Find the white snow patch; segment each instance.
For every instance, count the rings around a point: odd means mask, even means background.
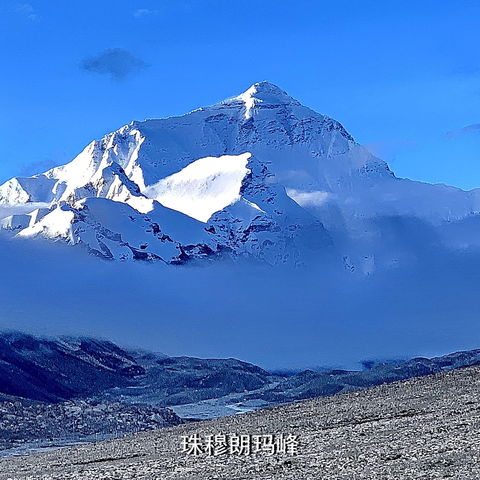
[[[126,203],[140,213],[144,213],[145,214],[150,212],[154,209],[153,199],[148,199],[144,197],[136,196],[129,195],[123,202]],[[120,198],[112,198],[116,201],[122,201]]]
[[[256,100],[254,96],[256,92],[256,86],[252,86],[246,91],[242,94],[237,97],[240,100],[244,102],[245,106],[245,118],[248,119],[251,117],[253,108],[254,108]]]
[[[244,177],[251,172],[247,167],[251,154],[247,152],[239,155],[225,155],[218,157],[207,157],[196,160],[178,172],[163,179],[151,186],[146,188],[142,193],[148,197],[159,201],[162,205],[185,214],[202,222],[207,222],[213,214],[236,202],[240,199],[240,190]]]
[[[224,101],[221,103],[227,105],[239,102],[244,105],[245,111],[244,115],[246,119],[250,119],[255,111],[255,107],[261,104],[274,105],[300,105],[299,102],[291,97],[277,86],[266,81],[262,81],[253,85],[240,95]]]
[[[18,237],[32,237],[41,234],[46,237],[54,239],[59,238],[69,239],[72,243],[74,241],[72,231],[72,224],[74,220],[74,213],[69,210],[65,210],[60,207],[56,207],[52,212],[45,216],[38,222],[26,228],[18,233]]]

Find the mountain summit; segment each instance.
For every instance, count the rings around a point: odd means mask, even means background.
[[[222,102],[222,104],[232,106],[242,105],[245,110],[245,118],[250,118],[257,108],[271,108],[283,105],[300,105],[300,103],[291,97],[285,92],[275,85],[266,81],[262,81],[253,85],[243,93],[231,99],[228,99]]]
[[[411,247],[420,225],[434,230],[439,242],[454,248],[476,246],[478,235],[471,235],[471,228],[477,228],[480,208],[479,190],[467,192],[452,187],[425,184],[395,177],[387,165],[356,142],[340,123],[305,106],[271,83],[261,82],[253,85],[243,93],[212,106],[197,109],[183,116],[133,122],[91,143],[70,163],[31,177],[16,177],[0,186],[0,204],[8,205],[10,215],[0,219],[0,225],[16,237],[44,237],[82,246],[89,252],[102,258],[156,260],[176,264],[195,259],[225,256],[235,259],[244,257],[271,264],[287,263],[302,264],[327,254],[339,259],[344,268],[369,273],[380,265],[391,265],[411,256]],[[399,221],[406,227],[398,233]]]

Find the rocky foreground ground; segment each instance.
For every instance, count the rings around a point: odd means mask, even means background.
[[[89,440],[117,437],[130,433],[161,428],[182,423],[182,421],[172,410],[161,407],[157,408],[146,405],[123,404],[119,402],[102,403],[89,400],[68,401],[60,403],[47,403],[16,399],[0,401],[0,457],[8,455],[15,450],[25,450],[53,445],[71,444],[84,442]]]
[[[314,479],[337,480],[440,479],[477,480],[480,476],[480,367],[463,369],[376,387],[371,389],[328,397],[251,413],[137,434],[114,440],[20,457],[0,460],[0,479],[87,480],[117,479],[155,480],[260,479]],[[196,434],[204,438],[209,435],[289,435],[297,435],[299,442],[297,455],[258,453],[250,455],[188,455],[182,451],[182,436]]]

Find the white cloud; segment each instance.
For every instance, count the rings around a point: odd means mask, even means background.
[[[294,189],[287,189],[286,192],[293,200],[301,206],[320,206],[324,204],[328,199],[330,195],[328,192],[322,191],[302,191]]]
[[[35,9],[31,4],[27,3],[20,3],[16,5],[16,11],[20,14],[24,16],[26,18],[32,21],[35,21],[40,19],[40,17],[35,10]]]
[[[450,138],[454,138],[465,134],[476,133],[480,132],[480,124],[471,124],[459,129],[448,131],[445,135],[445,137]]]
[[[135,18],[142,18],[158,14],[158,10],[154,10],[143,8],[139,9],[137,9],[133,14]]]

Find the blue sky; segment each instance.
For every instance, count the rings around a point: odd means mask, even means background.
[[[211,104],[245,90],[252,83],[266,79],[278,85],[309,106],[341,121],[357,140],[388,161],[398,175],[426,181],[449,183],[465,188],[480,186],[479,152],[480,148],[480,54],[478,33],[479,1],[365,1],[201,0],[89,1],[76,2],[3,0],[0,7],[0,32],[3,66],[0,81],[0,131],[2,150],[0,181],[19,174],[32,174],[71,160],[88,142],[131,121],[183,113],[199,106]]]

